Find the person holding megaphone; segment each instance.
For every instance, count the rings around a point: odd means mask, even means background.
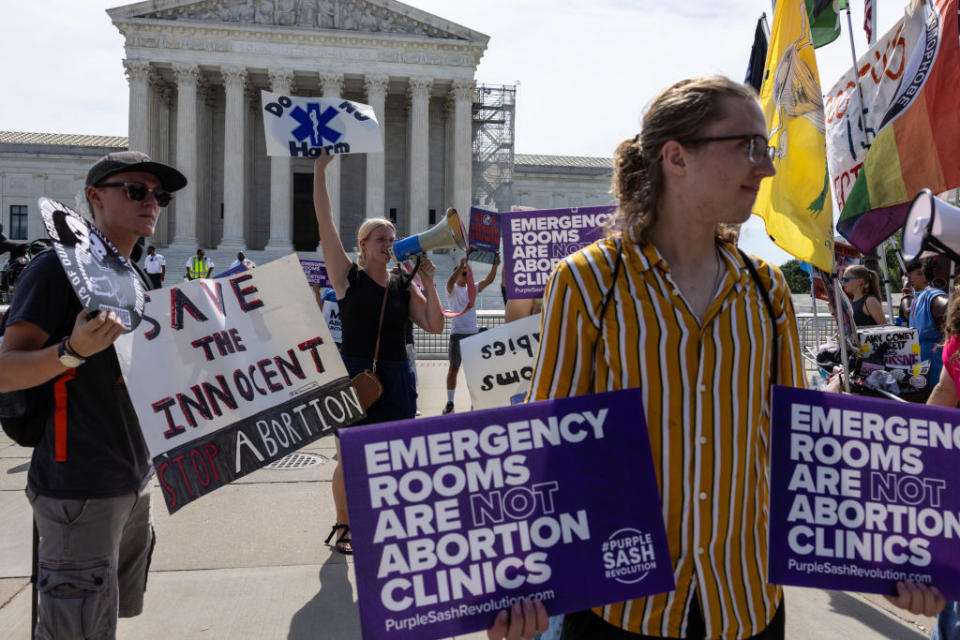
[[[394,225],[385,218],[367,218],[358,230],[358,255],[356,264],[347,254],[333,220],[331,204],[326,185],[325,169],[334,158],[324,151],[314,162],[314,205],[319,227],[320,240],[328,277],[338,300],[342,325],[341,355],[350,377],[371,369],[384,385],[382,395],[366,410],[367,418],[359,424],[382,422],[415,417],[417,393],[412,363],[407,358],[405,328],[412,321],[429,333],[440,334],[444,328],[442,309],[433,278],[436,267],[425,254],[420,257],[419,273],[424,292],[412,284],[412,274],[392,274],[388,267],[396,235]],[[342,553],[351,554],[347,506],[339,442],[336,438],[338,463],[333,476],[333,493],[337,521],[327,539],[327,543],[336,536],[335,548]]]

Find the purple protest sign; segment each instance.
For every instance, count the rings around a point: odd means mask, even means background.
[[[617,207],[605,206],[510,212],[501,213],[501,236],[504,248],[504,282],[508,299],[542,297],[549,276],[560,260],[604,236],[604,226]]]
[[[357,588],[363,637],[367,640],[426,640],[463,634],[490,627],[497,612],[523,596],[542,600],[552,615],[673,590],[674,583],[651,454],[638,388],[433,418],[403,421],[341,430],[341,446],[356,563]]]
[[[960,535],[960,494],[957,477],[957,451],[960,447],[960,412],[948,409],[855,396],[817,392],[776,386],[773,392],[769,575],[771,583],[895,595],[897,581],[911,580],[937,586],[950,601],[960,599],[960,558],[955,551]]]
[[[499,252],[500,232],[500,221],[498,213],[472,207],[470,210],[469,235],[469,246],[474,249],[489,252]]]
[[[319,260],[300,259],[300,263],[308,282],[309,286],[318,285],[324,288],[331,288],[324,262]]]

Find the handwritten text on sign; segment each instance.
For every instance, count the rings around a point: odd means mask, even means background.
[[[504,248],[505,282],[507,299],[542,297],[549,276],[560,260],[603,237],[605,225],[615,210],[614,206],[543,210],[501,213],[501,237]]]
[[[913,404],[782,387],[774,388],[769,579],[773,583],[864,592],[895,594],[896,581],[911,580],[936,585],[950,600],[960,599],[960,557],[955,553],[960,535],[960,493],[956,474],[957,452],[960,447],[960,411]]]
[[[479,409],[502,407],[522,401],[528,390],[539,345],[540,327],[540,314],[535,314],[476,334],[460,342],[464,371],[473,407]]]
[[[542,599],[553,614],[673,590],[672,567],[659,505],[659,494],[637,389],[472,412],[469,426],[456,416],[404,421],[341,431],[341,440],[354,544],[366,551],[355,558],[362,633],[367,640],[386,638],[408,640],[450,637],[488,627],[497,612],[523,596]]]
[[[296,257],[292,255],[245,272],[219,280],[202,279],[150,292],[141,326],[116,342],[118,359],[170,512],[227,483],[269,463],[339,427],[353,423],[364,415],[342,362]]]

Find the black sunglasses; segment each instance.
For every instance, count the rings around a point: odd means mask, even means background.
[[[166,207],[173,198],[173,194],[164,190],[157,190],[141,183],[133,182],[117,182],[113,183],[102,183],[96,188],[117,187],[123,188],[128,198],[133,201],[143,201],[149,193],[153,193],[155,200],[160,207]]]
[[[680,141],[683,144],[695,144],[719,141],[738,140],[746,142],[747,146],[746,150],[749,161],[756,164],[762,161],[764,154],[772,161],[776,153],[776,148],[768,145],[768,139],[762,135],[756,134],[740,134],[736,135],[697,138]]]

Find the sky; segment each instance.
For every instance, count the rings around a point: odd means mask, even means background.
[[[766,11],[768,23],[773,20],[770,0],[693,0],[689,2],[634,0],[413,0],[407,4],[491,36],[476,74],[477,82],[494,84],[517,83],[516,152],[523,153],[610,157],[618,142],[637,133],[643,110],[660,89],[684,77],[721,73],[737,80],[744,78],[757,19]],[[5,95],[0,104],[0,130],[107,135],[127,135],[128,87],[122,70],[123,40],[104,10],[122,3],[117,0],[44,0],[18,4],[16,11],[5,11],[0,26],[0,58]],[[844,13],[842,37],[816,51],[822,88],[828,89],[853,63]],[[754,216],[742,231],[741,247],[779,265],[791,257],[767,240],[762,221]],[[877,31],[880,36],[903,14],[904,0],[877,0]],[[855,46],[858,56],[868,50],[863,30],[862,1],[853,0],[851,14]]]

